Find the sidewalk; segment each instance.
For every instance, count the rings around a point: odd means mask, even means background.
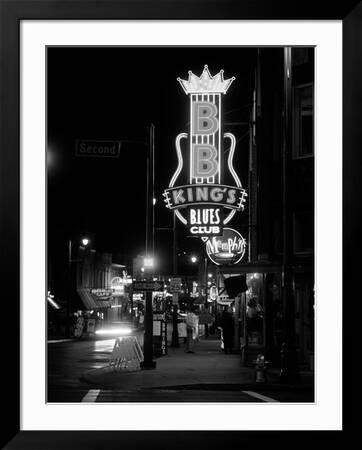
[[[106,367],[89,371],[83,374],[81,379],[99,388],[108,388],[128,390],[134,390],[156,388],[169,388],[190,389],[194,388],[203,389],[234,389],[247,386],[261,385],[261,383],[255,383],[255,372],[253,367],[244,367],[241,363],[240,355],[226,355],[220,350],[220,340],[207,339],[198,341],[194,347],[195,354],[184,353],[184,345],[180,343],[180,348],[168,348],[168,355],[156,359],[156,368],[151,370],[144,370],[132,372],[112,372]],[[279,382],[279,370],[271,370],[266,383],[262,383],[264,390],[269,383],[274,389]]]

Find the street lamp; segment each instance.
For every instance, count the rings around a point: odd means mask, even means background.
[[[150,257],[145,257],[144,259],[144,263],[143,265],[145,270],[150,270],[151,272],[154,267],[154,258]]]
[[[68,338],[72,336],[70,336],[71,312],[71,306],[72,300],[71,296],[72,290],[72,274],[71,270],[72,266],[72,262],[78,261],[80,260],[72,260],[72,248],[73,244],[71,239],[69,239],[68,242],[68,290],[67,313],[67,328],[66,333]],[[89,245],[90,241],[87,237],[83,237],[80,241],[84,248],[85,247]]]

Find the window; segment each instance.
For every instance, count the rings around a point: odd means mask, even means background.
[[[314,244],[314,214],[311,212],[300,212],[293,215],[294,229],[294,253],[299,254],[309,254],[313,252]]]
[[[314,152],[314,130],[313,84],[307,84],[309,85],[295,86],[294,88],[293,97],[294,101],[293,108],[293,121],[294,125],[293,129],[294,133],[293,158],[301,158],[313,156]]]
[[[246,292],[246,309],[245,313],[246,325],[246,341],[248,346],[260,346],[264,345],[264,319],[265,315],[264,310],[264,296],[263,292],[264,286],[264,274],[260,273],[248,273],[246,276],[246,282],[248,289]]]

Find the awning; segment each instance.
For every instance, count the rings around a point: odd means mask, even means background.
[[[112,300],[100,300],[95,297],[91,292],[91,289],[87,288],[81,288],[77,290],[77,291],[83,303],[87,310],[100,309],[100,308],[111,307],[112,304]]]
[[[258,263],[237,264],[233,266],[219,266],[218,269],[219,273],[226,274],[230,274],[253,273],[281,273],[282,269],[281,265],[271,264],[261,262]]]

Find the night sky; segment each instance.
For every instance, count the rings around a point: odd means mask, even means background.
[[[237,77],[224,97],[224,132],[232,132],[238,140],[234,160],[234,166],[242,181],[243,187],[247,188],[248,144],[247,126],[226,124],[248,121],[254,83],[254,72],[257,49],[232,47],[184,48],[162,47],[156,48],[116,47],[60,48],[48,48],[48,105],[48,239],[49,259],[54,268],[66,261],[68,239],[76,240],[86,233],[91,235],[93,248],[112,253],[115,261],[131,267],[132,257],[144,253],[145,237],[146,184],[146,155],[147,127],[152,122],[155,126],[155,181],[157,202],[155,211],[157,228],[172,227],[172,213],[164,207],[162,192],[167,186],[177,166],[177,160],[174,142],[177,134],[189,131],[189,100],[177,81],[177,77],[187,79],[189,69],[199,76],[207,63],[212,76],[224,68],[224,78]],[[122,141],[120,158],[108,159],[75,156],[75,143],[77,139]],[[172,265],[172,232],[159,230],[156,234],[156,252],[160,273],[170,273]],[[179,224],[179,250],[198,253],[203,252],[200,239],[187,238],[186,228]],[[238,213],[229,225],[240,230],[247,225],[247,209],[242,213]]]

